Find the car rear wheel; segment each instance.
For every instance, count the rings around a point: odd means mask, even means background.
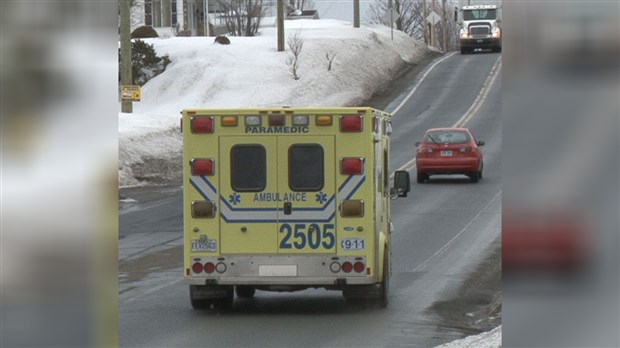
[[[472,183],[478,183],[479,179],[479,173],[481,172],[475,172],[470,174],[469,175],[469,176],[471,180]]]
[[[421,172],[417,172],[417,183],[421,184],[424,183],[425,180],[428,179],[428,174]]]

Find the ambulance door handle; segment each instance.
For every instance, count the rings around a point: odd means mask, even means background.
[[[290,202],[285,202],[284,205],[284,214],[287,215],[291,215],[292,211],[292,203]]]

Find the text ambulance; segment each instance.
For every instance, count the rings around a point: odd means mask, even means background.
[[[194,309],[225,308],[232,305],[234,293],[243,298],[253,297],[256,290],[292,291],[318,287],[343,291],[345,298],[374,298],[386,306],[388,298],[391,232],[390,199],[399,196],[406,196],[410,188],[408,172],[397,171],[394,176],[395,187],[391,189],[388,168],[391,126],[390,114],[370,108],[259,108],[253,109],[187,109],[182,111],[184,178],[184,277],[190,285],[190,300]]]

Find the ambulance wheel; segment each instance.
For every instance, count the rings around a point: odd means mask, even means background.
[[[383,281],[380,286],[380,290],[379,305],[383,308],[387,307],[389,300],[389,290],[390,268],[388,256],[388,250],[385,250],[384,256],[383,267]]]
[[[255,294],[256,290],[254,287],[248,286],[235,286],[235,290],[236,294],[239,298],[253,298]]]
[[[191,305],[194,310],[206,310],[210,308],[213,302],[213,299],[209,299],[199,298],[197,297],[197,293],[199,289],[200,285],[190,285],[190,301]]]
[[[226,296],[220,298],[214,299],[213,305],[215,310],[222,311],[232,309],[234,297],[234,292],[233,287],[230,287],[226,292]]]

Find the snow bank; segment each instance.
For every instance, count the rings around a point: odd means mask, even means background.
[[[297,31],[305,41],[300,57],[299,80],[294,80],[286,62],[291,52],[277,52],[276,27],[263,27],[258,37],[230,37],[231,45],[213,44],[213,37],[180,37],[144,40],[153,45],[159,55],[168,54],[172,62],[164,73],[149,81],[142,89],[142,101],[134,104],[134,114],[119,114],[119,175],[121,187],[172,181],[181,177],[181,135],[178,130],[180,113],[183,108],[240,107],[266,107],[287,105],[293,107],[316,106],[350,106],[359,105],[386,86],[406,63],[415,63],[429,51],[425,45],[401,32],[394,31],[394,41],[390,37],[390,29],[383,26],[366,26],[354,29],[350,23],[333,20],[297,20],[285,22],[286,37]],[[331,71],[327,70],[326,54],[335,55]]]
[[[502,342],[501,325],[496,328],[488,332],[485,332],[478,335],[471,336],[435,347],[438,348],[497,348],[502,346]]]

